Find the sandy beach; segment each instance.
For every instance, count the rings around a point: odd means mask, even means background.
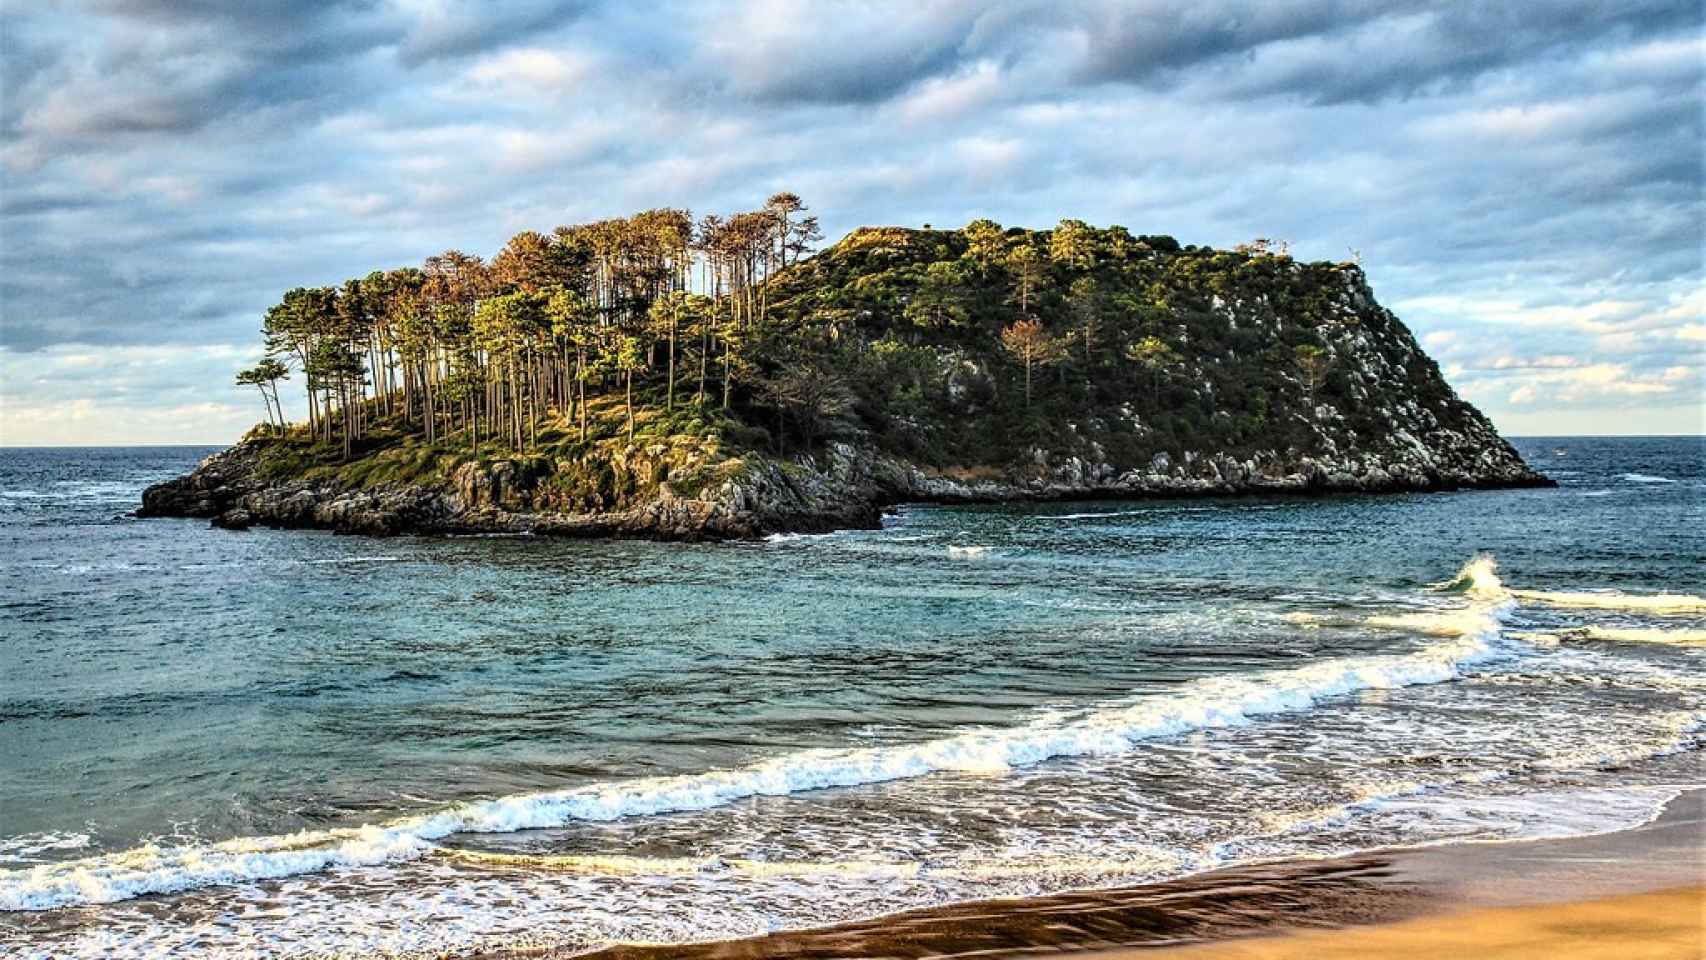
[[[1416,960],[1473,956],[1490,960],[1526,958],[1557,960],[1693,960],[1706,955],[1702,934],[1706,889],[1695,886],[1651,893],[1622,895],[1578,902],[1458,911],[1434,917],[1368,927],[1261,937],[1168,950],[1163,955],[1172,960],[1347,960],[1370,957]],[[1108,952],[1106,957],[1137,956],[1140,950]],[[1155,951],[1143,950],[1141,955],[1155,957]]]
[[[1519,843],[1449,845],[1395,853],[1393,879],[1415,885],[1420,899],[1405,902],[1421,914],[1400,920],[1396,913],[1375,924],[1324,929],[1278,929],[1252,937],[1165,950],[1165,956],[1182,960],[1321,960],[1378,957],[1416,960],[1473,956],[1487,960],[1693,960],[1706,956],[1706,791],[1695,790],[1678,797],[1655,822],[1634,830],[1591,837]],[[1107,957],[1155,955],[1151,950],[1108,951]]]
[[[1056,952],[1103,951],[1107,957],[1162,955],[1192,960],[1391,956],[1402,957],[1694,958],[1706,955],[1706,792],[1694,789],[1673,800],[1656,820],[1635,829],[1588,837],[1387,849],[1338,859],[1282,862],[1218,871],[1172,882],[1044,897],[966,903],[813,930],[785,932],[759,938],[680,945],[620,945],[589,954],[602,960],[872,957],[1034,956]],[[485,957],[570,956],[530,952],[481,954]]]

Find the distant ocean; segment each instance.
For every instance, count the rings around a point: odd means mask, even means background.
[[[1683,787],[1706,782],[1706,456],[1700,439],[1526,438],[1516,445],[1559,489],[1392,496],[902,508],[879,530],[720,545],[579,542],[534,538],[349,538],[314,532],[224,532],[199,521],[127,519],[144,485],[189,470],[209,449],[0,449],[0,954],[8,957],[275,956],[734,937],[960,900],[1147,882],[1259,859],[1323,856],[1389,844],[1582,834],[1640,825]]]

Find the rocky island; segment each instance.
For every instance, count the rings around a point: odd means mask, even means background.
[[[139,516],[201,517],[235,530],[256,524],[370,534],[504,532],[694,540],[877,526],[883,507],[898,503],[1415,491],[1549,485],[1452,389],[1397,316],[1378,305],[1358,264],[1297,261],[1276,241],[1219,250],[1068,220],[1041,232],[977,221],[959,230],[864,228],[808,257],[817,225],[794,196],[780,193],[759,210],[698,220],[677,209],[517,236],[490,262],[455,251],[332,287],[291,290],[265,317],[268,360],[238,376],[264,399],[269,421],[186,476],[147,489]],[[308,421],[287,423],[278,388],[292,378],[307,391]]]

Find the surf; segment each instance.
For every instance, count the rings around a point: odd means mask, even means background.
[[[460,804],[433,814],[401,818],[383,824],[179,846],[148,845],[119,853],[0,872],[0,911],[28,911],[125,900],[144,895],[417,859],[441,849],[437,842],[458,833],[503,833],[709,809],[751,799],[874,784],[940,774],[995,776],[1055,759],[1127,752],[1155,739],[1252,723],[1265,716],[1306,711],[1327,700],[1368,690],[1450,682],[1480,664],[1522,655],[1528,648],[1506,640],[1500,631],[1509,602],[1479,600],[1468,610],[1450,611],[1456,635],[1408,653],[1336,658],[1292,669],[1193,679],[1174,692],[1073,711],[1052,712],[1011,728],[978,728],[921,743],[852,749],[813,749],[786,754],[742,767],[681,776],[600,782],[572,789],[522,794]]]
[[[1497,561],[1491,554],[1479,554],[1449,580],[1431,585],[1436,592],[1460,591],[1471,597],[1487,601],[1511,599],[1559,607],[1617,610],[1654,614],[1677,614],[1706,613],[1706,597],[1674,593],[1632,594],[1614,590],[1586,591],[1549,591],[1508,587],[1499,576]]]
[[[1630,594],[1617,591],[1572,592],[1513,589],[1510,594],[1519,600],[1559,607],[1618,610],[1660,615],[1706,613],[1706,598],[1691,595],[1666,593],[1650,594]]]
[[[1706,647],[1706,629],[1678,629],[1588,626],[1565,634],[1567,638],[1643,644],[1659,644],[1692,647]]]

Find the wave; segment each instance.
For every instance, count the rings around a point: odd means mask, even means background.
[[[1633,472],[1619,474],[1621,480],[1634,483],[1651,484],[1675,484],[1675,480],[1667,477]]]
[[[832,877],[869,880],[962,879],[985,881],[1015,878],[1029,878],[1054,873],[1129,875],[1146,869],[1167,869],[1171,872],[1206,870],[1217,863],[1181,850],[1150,847],[1140,852],[1126,849],[1118,856],[1097,857],[1080,854],[1038,854],[1018,862],[1002,861],[945,864],[906,860],[759,860],[729,857],[683,858],[610,855],[549,855],[500,853],[450,848],[435,854],[449,860],[481,866],[520,867],[534,870],[575,875],[637,877],[689,877],[711,875],[763,878]]]
[[[1691,595],[1663,593],[1655,594],[1628,594],[1617,591],[1575,592],[1545,591],[1514,589],[1508,592],[1515,598],[1554,606],[1632,611],[1653,614],[1706,613],[1706,598]]]
[[[1122,510],[1118,511],[1089,512],[1047,515],[1040,515],[1035,518],[1044,521],[1067,521],[1123,517],[1153,513],[1153,510]]]
[[[986,557],[992,554],[992,547],[979,545],[973,546],[963,546],[951,545],[947,547],[948,556],[952,558],[965,559],[973,559]]]
[[[40,859],[37,855],[51,851],[75,850],[88,847],[93,839],[86,833],[65,831],[28,834],[0,839],[0,863],[28,863]]]
[[[1473,609],[1444,611],[1372,616],[1360,622],[1370,626],[1382,627],[1438,636],[1457,636],[1473,628],[1480,614]]]
[[[1507,602],[1478,605],[1474,618],[1451,612],[1461,634],[1409,653],[1340,658],[1286,670],[1192,680],[1175,692],[1082,711],[1052,713],[1013,728],[981,728],[917,744],[852,749],[800,751],[739,768],[681,776],[598,783],[577,789],[517,795],[463,804],[431,815],[403,818],[385,824],[173,847],[145,846],[121,853],[0,873],[0,911],[41,910],[80,904],[113,902],[148,894],[418,858],[440,849],[435,842],[458,833],[499,833],[713,808],[751,798],[895,781],[940,773],[997,775],[1057,758],[1122,753],[1150,740],[1202,730],[1245,725],[1265,715],[1305,712],[1324,700],[1366,690],[1439,683],[1458,679],[1469,667],[1521,653],[1501,636],[1500,627],[1511,605]]]
[[[1435,592],[1461,592],[1472,598],[1485,602],[1499,602],[1509,600],[1511,595],[1497,572],[1497,562],[1491,553],[1479,553],[1467,563],[1450,579],[1430,585]]]
[[[1630,643],[1653,643],[1686,646],[1706,646],[1706,629],[1627,628],[1588,626],[1565,636],[1580,636],[1588,639]]]
[[[485,866],[522,867],[559,873],[601,876],[694,876],[713,873],[760,877],[765,876],[838,875],[846,876],[905,879],[918,876],[925,866],[917,861],[810,861],[792,860],[766,861],[726,857],[684,858],[606,855],[582,855],[518,854],[459,849],[444,849],[433,855],[459,862]]]
[[[837,535],[833,530],[832,532],[812,534],[808,533],[782,532],[771,534],[764,538],[767,543],[776,544],[833,537]]]
[[[1431,586],[1437,591],[1461,590],[1471,597],[1490,602],[1506,599],[1512,599],[1563,607],[1621,610],[1655,614],[1706,612],[1706,597],[1669,593],[1647,594],[1629,594],[1614,590],[1576,592],[1531,590],[1507,587],[1498,575],[1496,560],[1489,554],[1478,554],[1451,579]]]
[[[531,538],[535,536],[534,532],[530,530],[520,530],[518,531],[493,531],[469,533],[454,533],[446,535],[448,539],[516,539]]]

